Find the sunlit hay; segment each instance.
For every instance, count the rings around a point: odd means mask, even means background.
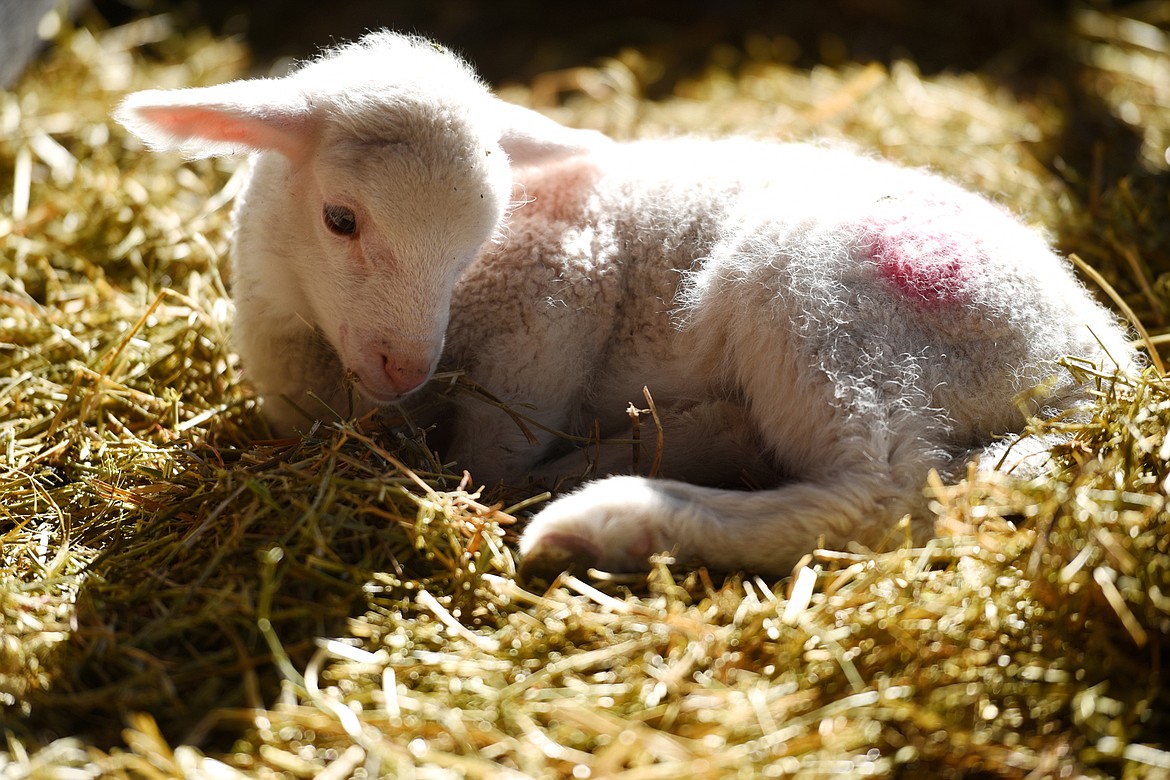
[[[110,94],[145,82],[129,47],[170,33],[147,23],[98,39],[83,30],[73,34],[50,60],[23,81],[16,92],[1,94],[0,175],[14,183],[0,211],[0,245],[4,260],[0,298],[0,363],[3,367],[0,484],[4,531],[4,603],[7,626],[0,687],[8,712],[28,714],[31,696],[54,686],[57,643],[76,637],[75,605],[89,565],[113,544],[153,495],[171,492],[165,481],[176,473],[171,442],[203,433],[212,419],[227,425],[244,397],[233,387],[235,366],[221,338],[228,310],[215,268],[225,247],[222,212],[201,213],[225,180],[208,167],[152,177],[127,186],[119,146],[111,143],[107,118]],[[234,46],[202,42],[212,53],[210,79],[232,72],[240,53]],[[197,73],[189,69],[170,78],[196,79]]]
[[[982,475],[929,487],[944,535],[924,548],[812,553],[792,577],[771,583],[743,574],[721,579],[659,559],[649,577],[564,577],[545,593],[518,584],[509,534],[527,496],[484,496],[431,452],[423,431],[381,427],[393,418],[324,422],[304,440],[270,440],[229,342],[231,276],[226,264],[228,207],[241,182],[239,164],[143,153],[107,121],[109,107],[128,89],[221,82],[244,72],[242,48],[154,20],[107,32],[72,31],[0,104],[0,213],[0,606],[0,699],[6,731],[0,767],[5,776],[493,777],[964,776],[1170,776],[1170,705],[1162,662],[1170,635],[1169,390],[1154,372],[1104,388],[1091,420],[1035,424],[1036,431],[1070,434],[1046,474],[1029,481]],[[1148,64],[1166,39],[1160,27],[1098,12],[1073,17],[1074,48],[1100,101],[1141,132],[1140,160],[1113,179],[1065,160],[1060,96],[1019,98],[979,74],[920,75],[911,63],[799,70],[755,56],[714,52],[710,69],[659,103],[641,99],[641,84],[656,64],[633,52],[504,93],[623,137],[681,130],[845,142],[938,170],[993,193],[1097,267],[1158,341],[1164,337],[1167,193],[1154,172],[1170,106]],[[642,447],[649,451],[652,415],[642,415]]]

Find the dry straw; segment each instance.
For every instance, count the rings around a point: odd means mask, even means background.
[[[442,467],[419,433],[381,419],[326,422],[305,440],[269,441],[228,340],[227,214],[243,170],[232,162],[187,162],[137,149],[107,120],[110,105],[128,89],[218,82],[241,74],[247,59],[239,44],[172,30],[162,18],[107,31],[72,30],[0,105],[0,224],[0,696],[6,728],[0,770],[5,777],[507,777],[960,776],[1170,776],[1170,700],[1162,663],[1170,635],[1170,535],[1167,511],[1170,391],[1156,374],[1102,392],[1098,411],[1057,454],[1049,475],[1027,482],[972,477],[956,485],[931,484],[943,537],[924,548],[816,553],[783,582],[676,569],[661,559],[646,579],[564,578],[545,593],[518,585],[509,535],[518,511]],[[749,40],[748,54],[674,86],[674,97],[657,103],[638,98],[654,63],[635,53],[506,92],[517,101],[570,92],[555,110],[563,119],[631,136],[681,128],[844,139],[953,174],[1043,222],[1102,275],[1161,344],[1168,292],[1166,146],[1170,134],[1169,36],[1153,23],[1086,11],[1073,18],[1067,40],[1078,84],[1113,129],[1137,141],[1125,151],[1076,134],[1067,88],[1012,94],[982,75],[920,75],[910,63],[798,70],[768,60],[768,41]]]

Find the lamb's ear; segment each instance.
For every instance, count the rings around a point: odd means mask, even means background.
[[[299,160],[308,152],[312,137],[310,106],[303,95],[284,79],[249,79],[211,87],[170,90],[146,90],[129,95],[114,112],[115,119],[155,150],[174,149],[192,157],[222,156],[248,151],[276,150],[294,160]]]
[[[514,164],[523,166],[557,158],[594,151],[613,143],[612,139],[598,131],[569,128],[533,110],[497,99],[495,103],[501,124],[500,145]]]

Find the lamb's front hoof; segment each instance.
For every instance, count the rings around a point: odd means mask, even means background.
[[[519,571],[520,579],[526,583],[538,583],[551,584],[561,573],[583,574],[589,569],[597,566],[602,557],[601,551],[589,541],[569,534],[552,533],[540,538],[537,544],[523,555]]]

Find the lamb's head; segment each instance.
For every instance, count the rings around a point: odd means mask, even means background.
[[[312,226],[294,266],[316,325],[333,345],[363,394],[378,403],[390,402],[416,389],[429,378],[440,357],[452,293],[459,277],[500,223],[510,197],[511,181],[507,159],[494,139],[479,138],[478,127],[461,113],[422,111],[411,105],[404,111],[387,112],[360,129],[351,121],[325,124],[314,157],[291,177],[290,188],[301,225]]]
[[[463,61],[426,41],[381,32],[323,56],[283,78],[245,80],[209,88],[136,93],[125,100],[116,118],[156,148],[176,148],[193,156],[259,151],[255,171],[236,215],[236,296],[241,305],[241,330],[253,315],[298,320],[323,332],[363,394],[378,403],[394,401],[420,386],[431,375],[440,356],[451,294],[458,277],[499,224],[511,195],[510,169],[490,93]]]
[[[392,402],[422,385],[439,360],[453,289],[459,276],[499,226],[511,197],[511,162],[527,164],[545,157],[581,151],[606,140],[596,134],[566,129],[535,113],[499,102],[463,61],[429,41],[379,32],[308,63],[284,78],[244,80],[209,88],[142,92],[129,96],[115,114],[119,121],[155,148],[179,149],[194,157],[259,151],[254,174],[237,214],[237,299],[263,298],[272,315],[298,318],[324,333],[365,395],[377,402]]]

